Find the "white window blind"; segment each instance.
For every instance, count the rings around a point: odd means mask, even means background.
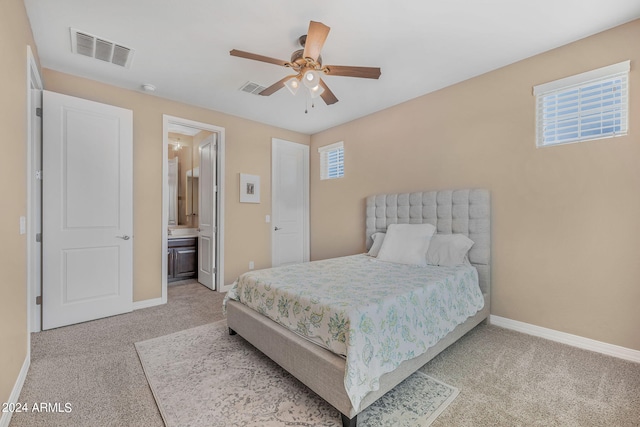
[[[317,148],[320,155],[320,180],[340,178],[344,176],[344,151],[343,142],[337,142],[337,143]]]
[[[536,142],[538,147],[626,135],[628,124],[628,74],[630,67],[630,60],[591,71],[534,87],[537,107],[536,120]]]

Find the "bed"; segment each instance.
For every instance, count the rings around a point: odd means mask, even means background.
[[[226,312],[230,333],[237,333],[297,378],[342,413],[343,425],[354,427],[359,413],[489,316],[490,308],[490,196],[486,189],[433,191],[369,196],[366,201],[366,224],[365,235],[367,251],[373,244],[373,234],[386,231],[391,224],[433,224],[440,235],[463,234],[474,242],[468,254],[468,265],[456,267],[435,267],[431,269],[387,263],[361,255],[251,272],[240,278],[248,284],[236,295],[226,300]],[[348,340],[336,325],[341,324],[340,307],[328,308],[315,305],[322,297],[314,293],[326,284],[345,286],[356,281],[348,276],[366,276],[365,283],[375,280],[392,283],[388,288],[399,292],[398,300],[414,299],[424,306],[438,300],[438,288],[453,281],[461,289],[463,282],[474,281],[475,294],[470,290],[462,290],[464,298],[468,299],[470,307],[461,310],[461,302],[454,303],[459,315],[443,314],[444,326],[435,328],[434,340],[426,336],[415,339],[416,331],[403,329],[396,337],[403,349],[402,358],[388,357],[374,363],[366,357],[366,368],[355,367],[353,346],[359,335],[347,325],[352,334]],[[308,299],[301,305],[286,298],[269,296],[273,283],[282,282],[281,286],[294,288],[295,280],[317,284],[299,291]],[[313,316],[333,320],[323,327],[333,330],[333,339],[320,339],[311,328],[322,328]],[[412,288],[413,274],[426,274],[435,279],[434,285]],[[378,306],[385,306],[385,313],[398,312],[385,291],[381,291]],[[294,303],[307,309],[311,322],[302,322],[294,316]],[[353,299],[341,302],[350,307],[359,298],[355,284]],[[404,309],[411,324],[420,316]],[[358,312],[357,319],[364,319],[368,313]],[[372,375],[363,380],[362,375]]]

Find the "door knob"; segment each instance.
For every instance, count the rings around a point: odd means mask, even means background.
[[[124,236],[116,236],[114,237],[119,238],[125,240],[129,240],[130,238],[130,236],[126,235],[122,235]]]
[[[274,229],[274,231],[277,231],[282,229],[276,226]]]

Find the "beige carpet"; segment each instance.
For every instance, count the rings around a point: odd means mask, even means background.
[[[32,361],[19,401],[31,404],[35,402],[71,402],[73,412],[64,414],[48,413],[15,413],[9,427],[31,426],[54,427],[164,427],[163,422],[147,382],[134,346],[135,342],[148,339],[224,319],[222,308],[223,295],[212,291],[202,285],[192,281],[188,283],[168,286],[168,304],[144,309],[121,315],[32,334]]]
[[[136,347],[146,375],[166,425],[170,427],[188,426],[203,427],[228,425],[249,426],[341,426],[340,413],[239,336],[229,336],[225,320],[137,343]],[[364,411],[358,417],[358,425],[365,427],[425,427],[430,425],[436,418],[458,395],[458,390],[418,371]]]
[[[493,326],[480,325],[424,367],[421,371],[461,390],[460,394],[444,413],[437,418],[431,427],[472,426],[608,426],[640,427],[640,364],[622,360],[575,348]],[[164,425],[135,350],[134,343],[224,319],[222,312],[222,295],[197,284],[169,286],[167,304],[109,318],[32,334],[32,361],[19,401],[29,404],[36,402],[71,402],[74,412],[67,414],[35,413],[15,413],[9,427],[36,426],[50,427],[101,426],[160,427]]]

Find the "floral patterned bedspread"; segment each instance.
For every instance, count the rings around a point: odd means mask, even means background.
[[[359,408],[359,404],[366,394],[379,388],[379,378],[385,373],[394,370],[402,361],[417,357],[484,306],[484,299],[478,285],[477,270],[471,265],[451,267],[423,267],[383,262],[363,254],[249,272],[240,276],[226,297],[237,300],[306,338],[346,358],[345,387],[354,408]]]

